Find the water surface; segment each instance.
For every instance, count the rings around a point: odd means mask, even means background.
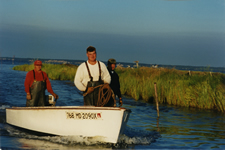
[[[2,63],[0,67],[0,122],[1,148],[32,149],[110,149],[114,148],[143,149],[199,149],[225,149],[225,118],[223,114],[208,110],[202,110],[185,108],[181,107],[167,106],[160,105],[160,117],[157,119],[157,112],[154,104],[145,103],[143,100],[136,101],[130,98],[123,97],[124,107],[130,109],[132,111],[124,133],[120,138],[118,144],[96,143],[97,142],[92,143],[82,138],[66,136],[39,136],[16,128],[9,125],[5,122],[5,108],[15,106],[25,106],[26,100],[26,94],[24,90],[24,83],[26,72],[12,70],[12,67],[17,64],[7,64]],[[83,105],[83,99],[76,88],[71,81],[63,81],[51,80],[52,88],[59,96],[56,106],[72,106],[76,105],[81,106]]]

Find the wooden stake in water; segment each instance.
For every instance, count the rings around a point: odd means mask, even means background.
[[[159,107],[158,103],[157,90],[156,82],[155,81],[154,86],[155,90],[156,102],[157,114],[159,118]]]

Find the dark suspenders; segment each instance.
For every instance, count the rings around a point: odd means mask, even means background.
[[[88,72],[90,79],[90,81],[93,81],[93,77],[91,76],[89,68],[87,62],[85,62]],[[99,70],[99,82],[101,79],[101,67],[99,61],[96,62],[98,62]]]
[[[33,71],[34,78],[34,82],[36,82],[35,73],[34,69]],[[45,82],[43,73],[42,71],[43,81],[44,82]]]

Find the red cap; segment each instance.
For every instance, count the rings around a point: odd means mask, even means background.
[[[42,62],[40,60],[36,60],[34,63],[34,65],[42,65]]]

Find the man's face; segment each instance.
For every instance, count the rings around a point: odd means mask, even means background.
[[[35,65],[35,69],[36,71],[40,71],[42,67],[42,65]]]
[[[96,51],[92,51],[94,52],[88,52],[86,53],[89,61],[93,62],[96,61]]]
[[[113,72],[114,68],[115,70],[116,64],[111,64],[111,69]]]

